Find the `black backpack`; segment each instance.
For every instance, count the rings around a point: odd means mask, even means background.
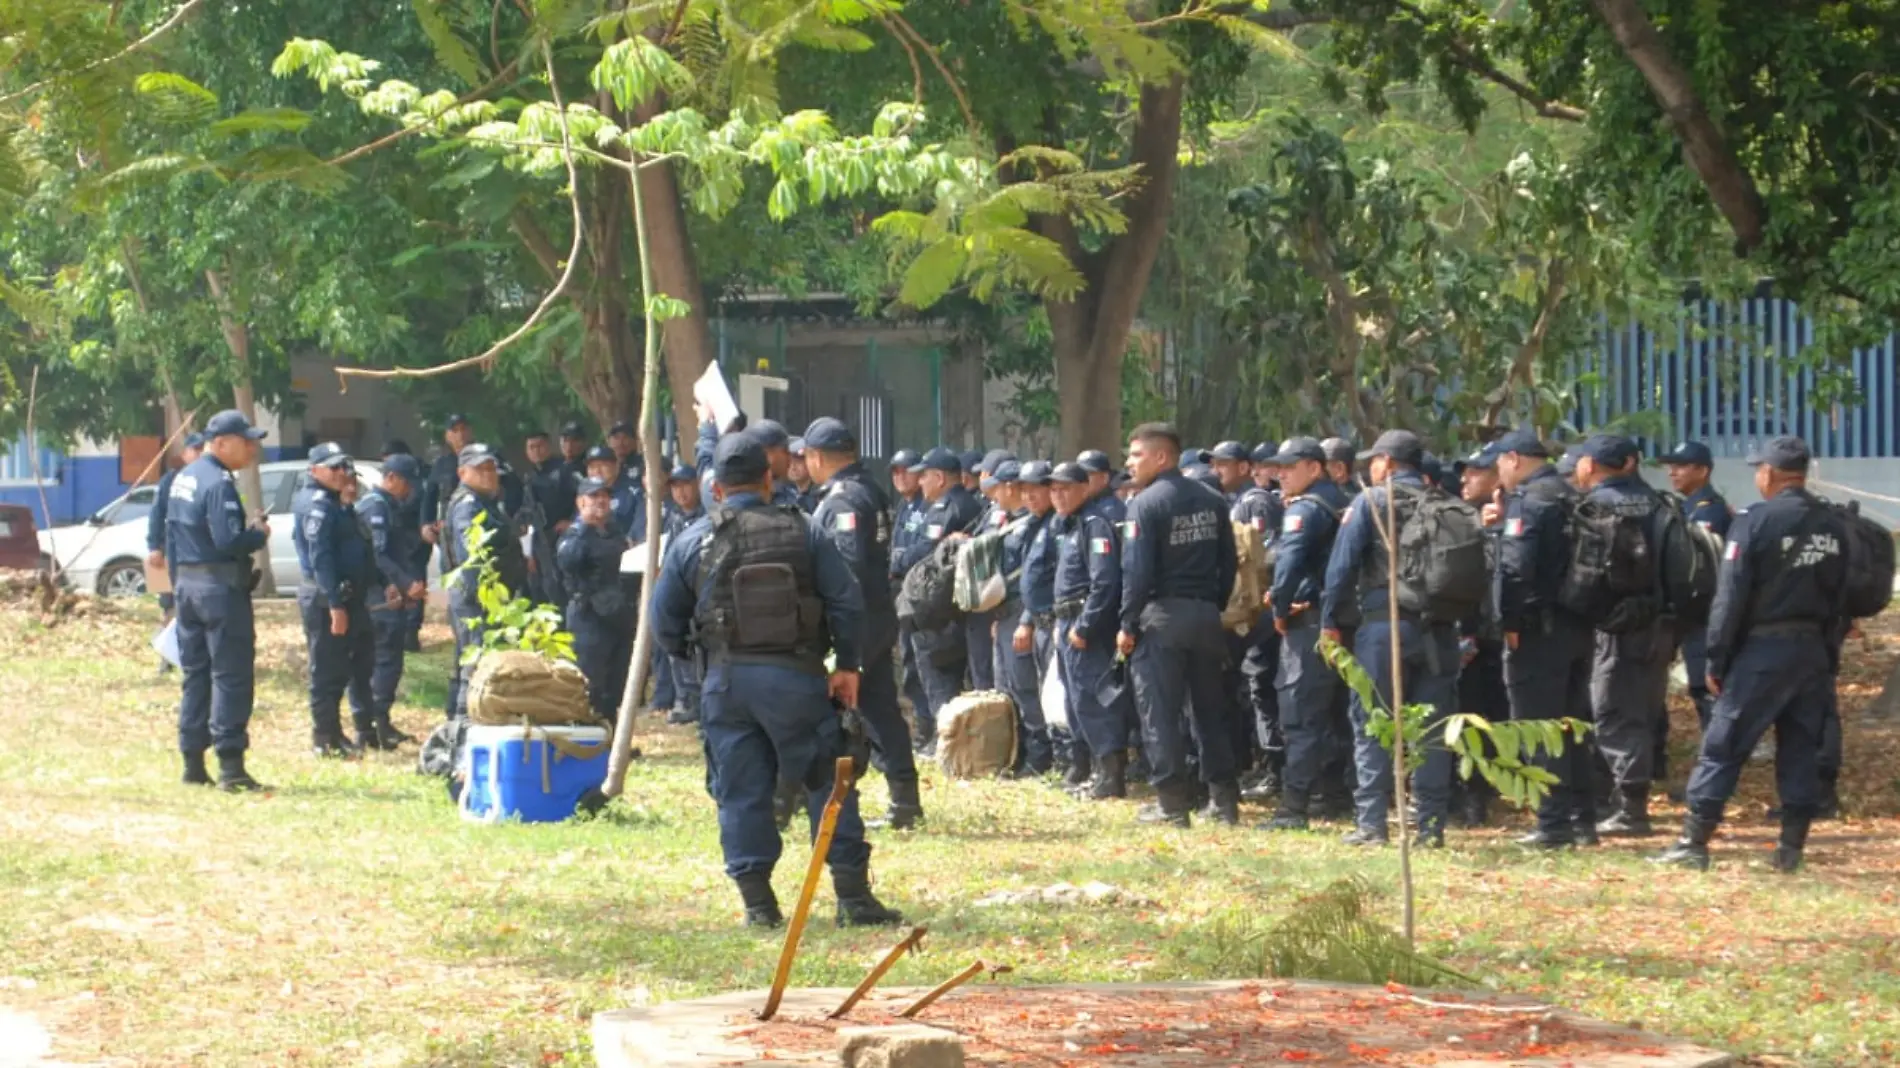
[[[1683,499],[1674,493],[1662,492],[1665,509],[1661,523],[1659,567],[1666,610],[1676,620],[1693,628],[1707,623],[1715,596],[1722,553],[1722,540],[1703,526],[1687,521],[1682,508]]]
[[[1630,508],[1619,508],[1584,496],[1570,511],[1569,532],[1571,559],[1558,591],[1557,604],[1597,628],[1614,633],[1634,629],[1653,620],[1660,610],[1657,563],[1651,551],[1647,528],[1653,512],[1639,512]]]
[[[1824,501],[1837,514],[1847,533],[1845,545],[1846,572],[1842,614],[1851,619],[1869,618],[1883,612],[1891,600],[1896,569],[1895,536],[1883,525],[1860,514],[1858,502],[1850,502],[1845,505]]]
[[[937,630],[954,621],[958,615],[955,603],[957,544],[946,541],[938,544],[932,552],[919,561],[905,574],[896,604],[898,619],[911,623],[918,630]]]
[[[1394,485],[1398,517],[1398,592],[1401,609],[1435,622],[1458,622],[1477,616],[1491,584],[1485,533],[1477,508],[1433,485],[1419,491]]]

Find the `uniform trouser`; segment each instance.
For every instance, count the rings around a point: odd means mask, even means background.
[[[1771,726],[1776,729],[1776,783],[1783,809],[1791,815],[1813,817],[1824,799],[1819,769],[1833,686],[1828,648],[1818,631],[1749,635],[1743,639],[1721,680],[1722,692],[1716,701],[1687,790],[1689,812],[1705,820],[1719,821],[1750,754]]]
[[[1191,776],[1190,757],[1198,758],[1200,780],[1211,785],[1234,781],[1237,769],[1227,727],[1234,715],[1225,677],[1228,649],[1218,606],[1210,602],[1184,598],[1162,598],[1144,607],[1139,623],[1140,631],[1129,667],[1153,786],[1160,790],[1186,786]]]
[[[999,687],[1010,696],[1018,714],[1018,768],[1034,763],[1046,767],[1049,760],[1048,730],[1041,704],[1040,689],[1041,682],[1033,636],[1030,651],[1017,653],[1014,646],[1014,634],[1022,615],[1020,601],[1010,601],[996,613],[998,621],[994,645],[994,675]]]
[[[1695,706],[1699,722],[1703,730],[1707,730],[1713,704],[1713,700],[1707,686],[1706,627],[1697,627],[1684,632],[1681,643],[1681,651],[1688,683],[1688,691]]]
[[[1647,790],[1655,777],[1656,738],[1666,725],[1666,699],[1669,671],[1674,658],[1673,629],[1659,621],[1624,634],[1597,633],[1590,690],[1598,745],[1608,764],[1613,781],[1620,791]]]
[[[1283,644],[1281,637],[1274,628],[1271,614],[1264,612],[1237,652],[1242,685],[1240,696],[1243,701],[1241,719],[1246,723],[1248,747],[1262,754],[1264,766],[1280,767],[1285,764],[1287,743],[1280,706],[1278,677],[1280,669]]]
[[[577,663],[588,682],[589,704],[596,717],[609,721],[616,720],[620,701],[627,683],[634,642],[633,612],[604,617],[579,604],[571,604],[568,614],[568,626],[574,637],[573,645]]]
[[[1357,776],[1355,757],[1355,730],[1351,721],[1351,689],[1341,682],[1336,682],[1326,724],[1333,741],[1321,779],[1320,792],[1324,794],[1331,790],[1340,791],[1339,797],[1349,797],[1356,790]],[[1357,627],[1341,625],[1339,644],[1348,651],[1356,649]]]
[[[1125,753],[1130,747],[1134,717],[1132,699],[1128,686],[1121,687],[1112,703],[1103,705],[1099,692],[1103,678],[1113,670],[1115,654],[1109,636],[1090,642],[1087,649],[1075,649],[1070,641],[1072,620],[1058,620],[1054,634],[1059,673],[1064,687],[1072,732],[1084,743],[1091,754]]]
[[[1512,720],[1574,719],[1591,723],[1590,686],[1595,634],[1580,622],[1557,619],[1519,633],[1517,649],[1507,649],[1504,655],[1504,676]],[[1537,812],[1539,827],[1548,833],[1568,837],[1574,821],[1595,824],[1594,757],[1592,747],[1584,738],[1567,738],[1561,755],[1539,754],[1534,763],[1556,778]]]
[[[466,693],[467,683],[476,665],[462,663],[466,649],[481,646],[483,612],[472,595],[451,589],[449,601],[449,619],[454,639],[454,655],[445,712],[449,718],[460,718],[466,715]]]
[[[690,710],[696,714],[700,704],[700,689],[698,665],[695,660],[668,656],[667,661],[674,689],[676,703],[674,707]]]
[[[1462,713],[1476,715],[1492,722],[1502,722],[1510,717],[1510,705],[1503,674],[1503,641],[1487,638],[1475,638],[1475,651],[1469,660],[1463,663],[1457,683],[1457,708]],[[1475,774],[1464,781],[1454,775],[1453,788],[1454,796],[1490,798],[1495,792],[1487,781]],[[1487,756],[1494,755],[1495,751],[1487,741],[1484,745]]]
[[[248,725],[253,711],[255,634],[252,603],[248,584],[197,574],[180,567],[175,583],[175,606],[183,692],[178,711],[179,748],[184,753],[201,753],[210,747],[220,754],[240,754],[248,750]]]
[[[672,659],[654,642],[650,651],[650,673],[653,679],[653,694],[651,708],[672,710],[679,704],[679,692],[675,683]]]
[[[961,689],[964,654],[964,631],[962,621],[956,621],[934,630],[913,629],[909,634],[913,662],[917,669],[925,696],[924,705],[915,709],[918,735],[923,738],[935,738],[937,713],[946,705],[957,697]]]
[[[890,783],[915,783],[918,778],[910,731],[902,716],[898,701],[895,661],[890,647],[872,648],[866,654],[862,671],[859,696],[859,711],[870,737],[874,765]]]
[[[1320,629],[1316,613],[1308,611],[1288,622],[1288,632],[1280,639],[1276,677],[1279,724],[1284,733],[1284,786],[1282,795],[1289,809],[1303,813],[1329,762],[1338,740],[1329,723],[1339,679],[1322,658],[1318,648]],[[1263,626],[1272,626],[1270,619],[1263,619]]]
[[[972,613],[965,616],[962,621],[968,672],[972,691],[995,690],[999,688],[999,679],[995,672],[995,657],[992,627],[996,619],[996,611]]]
[[[824,674],[777,666],[727,663],[709,666],[702,693],[702,733],[712,772],[709,785],[718,809],[720,836],[727,874],[732,877],[773,871],[783,846],[774,817],[774,797],[779,783],[800,784],[807,791],[811,830],[814,838],[833,785],[835,759],[845,751],[838,718],[830,703]],[[845,797],[827,859],[833,868],[865,868],[872,852],[866,841],[855,788]]]
[[[346,691],[350,701],[353,723],[360,734],[367,734],[374,721],[374,703],[371,687],[376,658],[375,635],[366,604],[359,598],[345,606],[348,618],[346,633],[340,636],[331,634],[330,614],[331,606],[323,591],[306,583],[297,590],[297,600],[307,645],[309,672],[309,704],[313,738],[325,739],[341,737],[340,706]]]
[[[1400,645],[1404,704],[1432,706],[1425,733],[1426,741],[1424,753],[1408,752],[1421,832],[1441,831],[1449,808],[1453,756],[1433,735],[1433,728],[1454,711],[1460,659],[1457,631],[1452,625],[1401,620],[1396,638]],[[1393,792],[1393,755],[1365,729],[1371,713],[1355,693],[1351,700],[1357,782],[1354,797],[1359,828],[1383,835]],[[1389,705],[1393,697],[1392,646],[1395,636],[1389,621],[1364,621],[1357,630],[1354,655],[1373,680],[1379,698]]]
[[[924,715],[927,709],[927,698],[923,686],[921,673],[913,653],[911,636],[914,630],[908,622],[900,622],[897,644],[901,662],[900,690],[903,696],[909,699],[915,717]]]
[[[370,685],[372,707],[376,721],[386,723],[404,672],[410,610],[404,603],[381,609],[373,602],[369,611],[374,641],[373,666]]]

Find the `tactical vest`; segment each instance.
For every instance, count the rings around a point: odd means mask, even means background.
[[[775,664],[823,675],[829,642],[823,602],[818,595],[806,516],[796,505],[764,505],[738,509],[718,507],[710,511],[711,530],[701,548],[697,588],[702,592],[694,617],[695,642],[712,660]]]

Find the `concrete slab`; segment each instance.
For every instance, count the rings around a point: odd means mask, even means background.
[[[788,992],[777,1020],[760,1024],[754,1014],[766,999],[762,990],[606,1012],[593,1020],[594,1047],[600,1068],[800,1068],[840,1064],[841,1030],[913,1022],[960,1035],[968,1065],[1033,1065],[1037,1068],[1223,1068],[1234,1064],[1295,1062],[1313,1065],[1433,1065],[1437,1068],[1730,1068],[1736,1061],[1722,1052],[1597,1021],[1509,996],[1389,991],[1385,988],[1268,980],[1168,984],[974,985],[952,993],[910,1022],[894,1015],[922,989],[881,990],[840,1022],[822,1018],[847,995],[844,989],[796,989]]]

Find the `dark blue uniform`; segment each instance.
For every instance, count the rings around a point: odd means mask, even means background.
[[[372,554],[385,582],[370,588],[368,604],[375,644],[374,663],[370,685],[374,716],[378,725],[387,725],[398,685],[403,676],[408,628],[406,601],[388,602],[385,584],[406,592],[414,583],[425,581],[425,567],[417,563],[420,548],[425,548],[416,520],[415,493],[406,502],[380,486],[357,503],[356,511],[368,532]]]
[[[267,544],[263,529],[249,527],[233,474],[208,453],[179,471],[169,487],[166,524],[166,558],[172,572],[183,694],[179,710],[179,747],[188,757],[212,748],[222,757],[240,755],[248,749],[248,725],[253,710],[255,633],[250,587],[251,555]]]
[[[1278,648],[1277,701],[1285,743],[1285,762],[1280,814],[1303,818],[1331,755],[1329,749],[1338,739],[1329,722],[1338,680],[1319,653],[1320,605],[1330,553],[1347,501],[1334,484],[1322,477],[1304,494],[1287,501],[1275,542],[1271,620],[1262,620],[1260,628],[1278,633],[1273,624],[1282,622],[1286,632]]]
[[[1015,771],[1040,775],[1054,763],[1047,726],[1041,703],[1040,690],[1046,659],[1038,657],[1034,644],[1033,623],[1030,649],[1018,654],[1014,644],[1014,630],[1024,621],[1023,578],[1032,552],[1046,523],[1047,516],[1035,516],[1024,508],[1010,517],[1004,531],[1003,562],[1007,592],[1005,601],[995,612],[995,677],[1001,689],[1009,694],[1018,711],[1020,743]],[[1047,576],[1046,596],[1053,602],[1052,573]]]
[[[1137,719],[1131,691],[1126,685],[1114,688],[1114,699],[1106,705],[1101,698],[1104,677],[1115,669],[1117,624],[1123,578],[1121,525],[1110,516],[1119,510],[1108,507],[1113,495],[1104,492],[1086,502],[1074,515],[1050,520],[1058,550],[1053,585],[1056,627],[1054,637],[1070,723],[1087,754],[1099,759],[1127,754]],[[1080,633],[1087,648],[1075,649],[1070,637]],[[1077,754],[1076,764],[1082,764],[1083,754]]]
[[[1681,649],[1690,693],[1703,729],[1707,729],[1713,701],[1706,684],[1706,627],[1689,628],[1681,637]],[[1700,526],[1719,538],[1726,538],[1733,519],[1733,513],[1725,499],[1709,485],[1682,499],[1682,510],[1687,521]]]
[[[179,469],[172,469],[163,474],[155,488],[153,503],[147,517],[146,545],[148,553],[164,551],[168,499],[173,482]],[[159,595],[160,607],[169,619],[175,603],[174,595],[170,592]]]
[[[714,501],[713,487],[714,481],[712,468],[714,453],[721,434],[712,423],[701,423],[695,445],[695,469],[700,473],[702,500],[708,502]],[[800,500],[800,494],[788,479],[775,479],[771,503],[791,505],[807,511]]]
[[[934,744],[937,712],[960,693],[965,661],[974,657],[966,648],[964,622],[957,620],[936,631],[910,631],[911,653],[925,693],[925,706],[914,709],[919,740],[926,751]],[[961,485],[950,485],[937,501],[928,504],[923,511],[920,535],[903,550],[892,555],[891,570],[893,578],[900,581],[917,562],[936,550],[939,543],[950,534],[975,532],[983,508],[974,495]]]
[[[899,707],[894,652],[899,633],[890,575],[890,513],[885,493],[871,481],[862,464],[853,462],[823,485],[810,525],[833,543],[858,583],[863,603],[862,672],[858,709],[872,738],[874,764],[890,784],[893,825],[906,826],[921,813],[916,766],[909,731]]]
[[[891,556],[894,561],[923,536],[923,522],[926,506],[919,492],[899,499],[892,520]],[[901,622],[898,636],[901,674],[900,686],[903,695],[910,700],[914,714],[919,714],[929,706],[923,685],[922,675],[913,657],[910,624]]]
[[[518,540],[497,498],[485,497],[466,487],[459,487],[449,503],[440,542],[445,558],[444,578],[467,559],[466,538],[480,516],[500,579],[513,596],[526,595],[528,575]],[[448,715],[459,718],[466,715],[466,684],[474,665],[462,665],[462,656],[467,647],[480,645],[486,619],[477,594],[477,574],[469,570],[447,585],[451,626],[455,636],[455,668],[448,698]]]
[[[1534,472],[1507,495],[1493,593],[1494,610],[1501,633],[1517,636],[1515,649],[1507,644],[1504,656],[1504,677],[1512,720],[1542,720],[1571,718],[1590,723],[1589,685],[1595,638],[1590,624],[1557,604],[1558,591],[1569,568],[1572,548],[1567,526],[1579,495],[1551,464]],[[1557,778],[1538,811],[1538,830],[1541,843],[1554,846],[1593,836],[1595,820],[1593,747],[1584,739],[1570,739],[1559,757],[1540,756],[1538,764]]]
[[[733,878],[772,872],[783,848],[774,817],[774,797],[779,781],[805,786],[814,836],[835,776],[833,762],[844,750],[839,718],[829,702],[826,675],[785,665],[708,657],[702,691],[702,732],[710,760],[726,871]],[[713,534],[712,519],[696,521],[668,546],[654,592],[649,623],[669,656],[687,657],[696,606],[713,592],[701,587],[701,552]],[[851,569],[830,539],[808,526],[815,584],[824,609],[838,671],[855,670],[861,666],[864,603]],[[855,788],[845,798],[827,859],[833,870],[867,867],[870,855]],[[729,495],[722,507],[737,511],[765,506],[757,493]]]
[[[1286,741],[1275,688],[1282,646],[1280,634],[1264,619],[1245,635],[1234,636],[1229,640],[1242,682],[1236,691],[1244,702],[1244,715],[1239,717],[1245,736],[1236,739],[1236,754],[1258,748],[1264,759],[1264,769],[1277,773],[1284,764]],[[1254,486],[1243,491],[1233,502],[1230,519],[1254,528],[1269,553],[1273,552],[1281,532],[1285,507],[1277,491]]]
[[[460,485],[456,453],[447,452],[432,459],[418,495],[421,521],[424,525],[446,521],[450,501]],[[438,542],[438,548],[446,557],[446,551]],[[450,569],[445,565],[442,569],[445,574]]]
[[[1655,760],[1658,737],[1666,730],[1666,702],[1669,674],[1675,651],[1675,623],[1659,618],[1621,633],[1597,632],[1590,695],[1596,724],[1595,738],[1619,793],[1618,812],[1639,825],[1647,821],[1648,795],[1657,770]],[[1636,474],[1607,477],[1588,493],[1587,499],[1618,509],[1649,517],[1644,529],[1651,559],[1657,559],[1661,543],[1660,520],[1666,502]]]
[[[368,538],[353,506],[344,504],[336,493],[312,481],[298,491],[293,502],[293,540],[303,577],[296,595],[307,644],[310,677],[309,696],[313,744],[327,748],[343,741],[339,704],[347,691],[358,738],[372,738],[375,705],[370,687],[376,656],[375,636],[367,605],[369,590],[383,586]],[[348,615],[346,633],[339,636],[331,633],[331,609],[342,608]]]
[[[587,679],[590,706],[598,719],[614,721],[627,680],[635,637],[638,604],[630,598],[621,580],[622,558],[629,544],[615,518],[603,529],[576,521],[564,532],[555,554],[570,596],[566,608],[566,624],[573,636],[577,663]]]
[[[813,514],[827,491],[826,486],[813,482],[801,489],[793,485],[799,507],[809,515]]]
[[[654,678],[653,708],[672,710],[667,720],[677,726],[697,721],[699,702],[698,667],[693,661],[676,659],[668,655],[654,642],[651,668]],[[668,498],[663,515],[663,531],[666,538],[671,539],[706,514],[703,507],[685,513]]]
[[[1220,617],[1236,578],[1237,562],[1228,504],[1218,493],[1170,468],[1129,503],[1125,525],[1119,622],[1121,631],[1137,637],[1129,669],[1153,780],[1167,814],[1185,814],[1192,773],[1190,743],[1203,781],[1216,788],[1233,784],[1237,771],[1229,733],[1233,702],[1222,681],[1228,652]]]
[[[1361,613],[1352,652],[1373,680],[1381,700],[1390,703],[1393,688],[1391,650],[1393,641],[1400,644],[1405,703],[1432,705],[1434,724],[1453,712],[1460,663],[1458,630],[1454,623],[1423,620],[1403,613],[1395,635],[1388,612],[1388,550],[1377,529],[1386,514],[1386,489],[1377,485],[1356,496],[1345,513],[1329,559],[1322,602],[1321,627],[1336,630],[1343,615],[1355,604]],[[1393,790],[1391,754],[1365,730],[1370,712],[1354,694],[1351,703],[1357,777],[1355,796],[1357,828],[1361,840],[1385,841],[1388,836],[1386,822]],[[1449,807],[1453,766],[1450,752],[1441,746],[1429,748],[1422,759],[1414,759],[1414,784],[1421,835],[1440,836]],[[1424,492],[1425,480],[1415,469],[1398,471],[1392,479],[1415,492]]]

